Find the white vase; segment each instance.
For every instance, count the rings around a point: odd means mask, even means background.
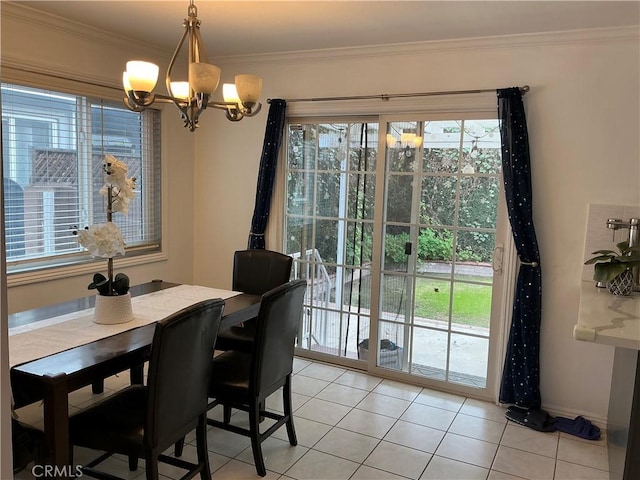
[[[132,309],[130,292],[124,295],[108,296],[96,295],[93,321],[98,324],[118,324],[132,321],[134,317]]]

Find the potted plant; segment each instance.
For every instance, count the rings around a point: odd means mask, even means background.
[[[100,273],[94,274],[93,279],[88,288],[97,290],[96,302],[94,312],[94,322],[108,324],[127,322],[133,320],[133,315],[129,290],[129,277],[123,273],[119,273],[114,276],[113,257],[125,254],[125,245],[124,238],[119,228],[113,221],[112,217],[114,212],[127,214],[129,205],[134,196],[135,178],[127,176],[128,168],[123,162],[110,155],[105,155],[102,164],[105,182],[99,193],[107,197],[107,209],[106,222],[92,225],[73,233],[78,236],[78,242],[89,251],[93,258],[107,258],[107,276]]]
[[[586,261],[585,265],[594,264],[594,270],[593,279],[606,286],[611,293],[618,295],[629,295],[632,291],[634,280],[632,269],[640,266],[640,246],[636,246],[630,247],[627,240],[616,245],[618,251],[608,250],[599,250],[592,252],[595,256]]]

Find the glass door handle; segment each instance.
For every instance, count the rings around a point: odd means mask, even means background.
[[[493,253],[492,264],[492,268],[495,273],[501,274],[503,267],[503,262],[504,246],[500,244],[495,246]]]

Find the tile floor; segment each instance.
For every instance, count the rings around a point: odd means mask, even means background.
[[[497,480],[520,479],[609,479],[605,431],[600,441],[587,441],[562,433],[543,433],[505,421],[503,408],[489,403],[383,379],[343,368],[297,358],[294,363],[293,400],[298,446],[289,446],[284,426],[262,444],[267,471],[266,479],[349,479],[353,480],[398,479],[482,479]],[[213,480],[259,479],[254,468],[249,438],[212,428],[207,436]],[[144,479],[144,461],[136,472],[129,472],[125,457],[116,456],[101,465],[104,469],[128,479]],[[71,410],[76,410],[96,400],[88,387],[70,395]],[[35,405],[20,410],[21,420],[36,424],[41,421],[41,406]],[[107,379],[105,395],[127,384],[127,374]],[[76,448],[74,462],[81,464],[96,455],[91,451]],[[183,471],[162,464],[161,473],[165,479],[179,478]],[[267,401],[268,407],[281,410],[281,396]],[[232,421],[246,424],[246,414],[238,411]],[[183,457],[195,457],[195,446],[188,444]],[[34,479],[28,468],[17,475],[17,479]],[[222,414],[215,409],[209,413],[214,416]]]

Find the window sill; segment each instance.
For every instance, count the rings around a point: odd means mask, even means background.
[[[7,275],[7,287],[12,287],[26,285],[72,277],[80,275],[93,274],[98,269],[106,270],[107,259],[101,259],[94,262],[71,265],[34,271],[17,273]],[[121,270],[133,266],[153,263],[167,260],[167,254],[162,252],[136,256],[114,260],[114,269]]]

